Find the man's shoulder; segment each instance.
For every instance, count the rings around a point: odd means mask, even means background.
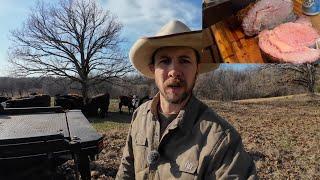
[[[141,112],[148,111],[150,109],[152,101],[152,100],[153,99],[149,100],[141,104],[135,111],[137,112]]]
[[[151,107],[152,100],[149,100],[147,101],[142,104],[134,111],[132,120],[134,121],[137,117],[141,117],[147,115],[147,114]]]
[[[218,115],[216,111],[215,111],[204,103],[202,102],[200,102],[204,104],[206,108],[205,109],[201,114],[199,117],[199,122],[201,127],[202,126],[204,128],[210,128],[212,131],[217,132],[227,131],[238,134],[234,127],[225,119],[219,115]]]

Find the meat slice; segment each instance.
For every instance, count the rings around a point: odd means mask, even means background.
[[[259,35],[259,46],[265,59],[269,61],[276,62],[301,63],[314,62],[320,59],[320,49],[313,49],[317,40],[320,36],[318,32],[312,27],[310,20],[303,17],[305,19],[298,19],[295,23],[291,22],[283,24],[278,26],[272,30],[266,30],[262,31]]]
[[[317,31],[312,27],[297,23],[287,23],[279,26],[274,29],[273,31],[277,38],[281,41],[291,45],[295,47],[301,46],[305,46],[310,47],[314,46],[315,44],[316,39],[320,37]]]
[[[259,0],[261,1],[257,1],[254,5],[252,5],[244,17],[242,23],[242,27],[244,31],[244,33],[248,36],[252,36],[256,35],[260,32],[265,29],[271,29],[282,23],[286,22],[293,21],[297,18],[296,17],[293,12],[293,2],[290,0]]]

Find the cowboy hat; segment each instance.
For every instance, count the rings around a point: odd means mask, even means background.
[[[196,50],[200,56],[198,67],[198,73],[205,73],[217,68],[219,64],[212,63],[213,59],[203,58],[202,51],[202,30],[195,31],[191,31],[184,23],[174,20],[176,21],[171,21],[161,28],[161,29],[155,36],[151,37],[144,37],[137,40],[134,44],[130,50],[129,55],[131,62],[136,69],[145,76],[150,78],[154,78],[154,73],[150,70],[149,65],[151,64],[153,55],[156,50],[162,47],[175,46],[181,46],[190,47]]]

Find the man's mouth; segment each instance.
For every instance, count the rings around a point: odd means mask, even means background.
[[[175,80],[177,81],[172,81],[167,84],[166,87],[171,90],[175,91],[179,91],[180,89],[184,87],[184,82],[179,80],[180,81]]]
[[[183,86],[180,84],[170,84],[166,87],[175,88],[179,88]]]

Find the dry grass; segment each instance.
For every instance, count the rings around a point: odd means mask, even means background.
[[[93,125],[99,132],[103,132],[103,133],[107,132],[111,130],[117,130],[119,131],[128,129],[131,121],[131,115],[128,114],[128,110],[127,107],[123,107],[123,112],[121,115],[119,112],[118,104],[118,100],[116,99],[111,99],[109,107],[108,117],[104,118],[105,119],[97,118],[89,118]]]
[[[236,127],[242,136],[245,147],[253,156],[257,165],[258,173],[261,179],[320,179],[320,99],[319,95],[313,97],[305,94],[301,95],[252,100],[245,100],[227,103],[219,102],[209,103],[218,113]]]
[[[240,132],[246,149],[254,158],[260,179],[320,179],[320,95],[311,97],[305,94],[282,97],[245,100],[230,102],[204,101],[211,107],[221,116],[227,120]],[[120,158],[129,126],[130,120],[130,116],[126,114],[119,115],[117,107],[117,101],[113,100],[111,104],[111,112],[109,117],[103,120],[99,119],[94,119],[94,125],[99,131],[105,135],[105,148],[100,155],[100,159],[92,164],[94,170],[99,172],[102,179],[111,179],[115,176],[120,160]]]

